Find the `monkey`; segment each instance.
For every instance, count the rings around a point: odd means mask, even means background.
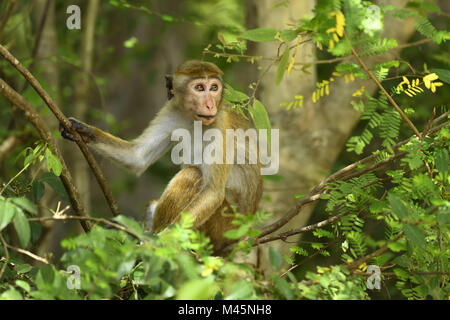
[[[77,131],[85,142],[97,152],[138,175],[142,174],[147,168],[165,154],[173,145],[171,139],[172,131],[182,128],[192,132],[194,128],[194,122],[199,121],[204,129],[217,129],[225,138],[227,129],[239,129],[246,130],[252,127],[249,120],[240,113],[223,102],[224,87],[222,70],[213,63],[195,60],[188,60],[177,67],[172,76],[166,76],[167,101],[148,126],[135,140],[127,141],[112,135],[96,127],[82,122],[74,118],[69,118],[72,129]],[[210,238],[215,254],[231,241],[223,235],[225,231],[236,228],[233,224],[234,212],[244,213],[256,213],[261,198],[263,181],[260,170],[261,166],[259,158],[255,164],[248,161],[250,151],[246,151],[244,163],[231,163],[224,161],[217,163],[183,164],[181,169],[169,182],[159,199],[151,202],[147,209],[147,227],[154,232],[158,232],[179,221],[181,212],[187,212],[193,215],[193,228],[203,232]],[[61,134],[65,139],[74,140],[74,136],[60,125]],[[237,154],[238,149],[249,146],[246,141],[234,144],[233,154]],[[222,158],[226,157],[225,151]]]

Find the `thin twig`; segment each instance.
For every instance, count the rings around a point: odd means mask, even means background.
[[[283,240],[290,236],[299,234],[312,231],[330,224],[335,222],[339,220],[344,216],[347,214],[338,214],[327,219],[314,224],[309,225],[301,228],[290,230],[276,235],[270,236],[265,237],[256,241],[255,242],[254,246],[259,244],[273,241],[278,240]]]
[[[4,46],[0,45],[0,55],[2,56],[19,71],[32,86],[45,102],[64,128],[74,136],[77,144],[82,152],[93,172],[96,179],[107,201],[114,216],[120,215],[117,203],[114,198],[110,189],[97,162],[85,143],[77,132],[71,128],[71,123],[63,114],[48,94],[34,77]]]
[[[299,263],[292,266],[285,272],[280,275],[280,277],[282,277],[284,276],[289,272],[295,269],[307,261],[311,259],[317,255],[320,254],[321,251],[328,248],[337,242],[343,236],[339,236],[331,241],[322,248],[321,249],[316,251],[312,254],[304,259],[300,262]]]
[[[85,217],[66,215],[55,215],[47,217],[28,218],[28,221],[33,222],[39,222],[41,223],[47,221],[65,221],[69,220],[90,221],[105,224],[125,232],[129,234],[138,239],[140,239],[139,235],[120,224],[113,222],[103,218]]]
[[[4,248],[5,254],[5,258],[6,260],[0,271],[0,279],[1,279],[3,275],[9,260],[9,254],[6,241],[4,239],[1,233],[0,234],[0,240]]]
[[[397,50],[406,48],[410,47],[417,46],[431,42],[433,40],[426,38],[428,39],[424,39],[409,43],[399,45],[391,50]]]
[[[404,271],[406,272],[410,275],[445,275],[450,275],[450,272],[441,272],[439,271],[435,272],[415,271]],[[354,270],[356,271],[352,271],[352,274],[357,275],[367,276],[371,276],[373,274]],[[381,276],[398,277],[394,272],[381,272],[380,274]]]
[[[352,53],[353,55],[364,70],[374,82],[387,98],[392,105],[397,111],[401,116],[403,119],[413,131],[419,139],[423,139],[421,135],[415,126],[403,111],[397,104],[395,101],[385,89],[379,81],[362,60],[354,48],[352,48]]]
[[[311,191],[309,195],[299,200],[293,208],[292,208],[278,220],[264,228],[258,238],[262,238],[271,233],[279,229],[290,221],[294,217],[301,212],[301,210],[305,205],[319,200],[322,194],[326,194],[327,190],[323,191],[328,183],[341,179],[345,180],[347,175],[348,175],[360,164],[366,163],[375,159],[379,155],[374,154],[348,166],[342,169],[325,179]],[[399,158],[399,155],[395,155],[382,161],[381,164],[374,164],[372,167],[373,170],[389,163]],[[427,136],[434,133],[449,125],[449,120],[429,130]],[[409,142],[414,137],[412,137],[399,143],[393,147],[394,150]],[[219,250],[221,254],[227,252],[232,248],[232,243]],[[357,177],[367,172],[368,171],[364,169],[351,175],[351,178]],[[445,113],[432,122],[436,123],[445,118],[449,113]],[[403,156],[407,153],[400,153]]]
[[[400,232],[395,238],[387,243],[387,244],[373,252],[357,260],[346,265],[346,268],[350,270],[350,271],[356,269],[362,264],[366,262],[376,256],[378,256],[384,252],[388,249],[388,245],[397,241],[404,236],[404,232]]]
[[[50,131],[45,123],[29,102],[25,100],[22,96],[12,89],[4,80],[0,78],[0,93],[14,105],[18,107],[37,130],[43,140],[47,142],[51,148],[53,153],[59,160],[62,166],[62,171],[60,177],[69,197],[69,199],[76,214],[80,216],[88,216],[80,200],[79,194],[74,186],[72,178],[58,147]],[[82,221],[82,226],[85,231],[89,231],[89,225]]]
[[[3,193],[11,183],[25,171],[27,170],[30,165],[30,163],[29,163],[23,167],[19,172],[6,183],[0,191],[0,195],[3,194]]]
[[[310,194],[306,197],[299,200],[297,204],[277,221],[265,228],[259,237],[262,237],[280,228],[288,222],[295,216],[299,213],[301,208],[306,204],[319,200],[323,190],[327,183],[334,181],[338,179],[343,179],[344,176],[350,173],[349,168],[356,168],[357,164],[366,163],[370,160],[374,160],[378,155],[372,155],[340,170],[331,176],[327,178],[312,190]],[[449,124],[448,121],[428,131],[428,135],[438,131]],[[382,161],[383,166],[384,165],[397,159],[397,155],[389,158],[389,161]],[[409,138],[397,144],[395,147],[398,147],[407,143],[412,138]],[[359,176],[367,172],[365,170],[361,170],[359,173],[352,174],[352,178]],[[379,167],[379,165],[375,164],[374,169]]]
[[[35,260],[43,263],[48,265],[51,263],[46,259],[41,257],[31,252],[20,248],[14,247],[8,244],[6,244],[7,248],[11,249],[15,251],[30,257]]]

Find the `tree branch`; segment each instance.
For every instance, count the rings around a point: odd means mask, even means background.
[[[48,217],[28,218],[28,221],[33,222],[39,222],[41,223],[47,221],[65,221],[69,220],[90,221],[105,224],[125,232],[138,239],[140,239],[140,236],[122,225],[108,220],[103,218],[86,217],[61,215],[56,215]]]
[[[4,248],[5,254],[5,258],[6,260],[0,271],[0,279],[1,279],[3,275],[9,260],[9,254],[6,241],[4,239],[1,233],[0,234],[0,240]]]
[[[286,224],[299,213],[305,205],[319,200],[321,195],[327,193],[327,190],[324,190],[327,184],[339,179],[346,180],[360,176],[363,174],[376,169],[398,159],[406,154],[406,152],[402,152],[372,165],[371,167],[363,169],[355,173],[351,173],[356,169],[358,165],[367,163],[375,159],[377,156],[376,154],[369,156],[340,170],[325,179],[311,191],[309,195],[299,200],[296,205],[292,208],[278,220],[263,229],[261,234],[257,237],[267,242],[282,239],[296,233],[303,233],[309,231],[302,228],[293,230],[275,236],[263,238],[267,235],[277,230]],[[445,122],[429,130],[424,136],[432,134],[449,125],[449,121]],[[409,142],[413,137],[402,141],[393,146],[393,150],[397,149],[401,146]],[[437,123],[448,116],[449,112],[447,112],[437,118],[432,122],[433,124]],[[220,253],[228,252],[231,248],[232,244],[229,244],[220,250]],[[314,224],[303,228],[311,228],[311,230],[314,230]],[[325,220],[318,223],[324,223],[328,220]],[[330,222],[331,223],[339,219],[337,219]]]
[[[388,249],[388,245],[395,242],[405,235],[401,231],[395,238],[387,243],[387,244],[373,252],[353,262],[346,265],[344,266],[351,271],[358,268],[360,265],[374,257],[379,255],[386,251]]]
[[[41,97],[65,129],[73,135],[75,136],[76,142],[83,154],[92,170],[97,181],[107,201],[114,216],[119,215],[119,211],[118,206],[97,162],[80,136],[75,130],[72,130],[70,121],[66,118],[37,80],[34,77],[6,48],[0,45],[0,55],[2,56],[19,71],[32,86]]]
[[[11,249],[15,251],[30,257],[35,260],[43,263],[48,265],[51,263],[46,259],[41,257],[29,251],[19,248],[12,246],[6,243],[7,248]]]
[[[68,194],[69,199],[76,214],[80,216],[89,216],[81,203],[79,195],[73,184],[72,178],[63,158],[52,135],[44,121],[42,119],[27,100],[26,100],[9,86],[4,80],[0,78],[0,93],[14,105],[23,111],[25,116],[38,131],[42,139],[46,141],[50,146],[54,154],[59,160],[62,166],[61,180]],[[89,225],[82,221],[81,225],[86,232],[90,230]]]
[[[339,214],[334,216],[333,216],[328,219],[321,221],[317,223],[300,228],[291,230],[278,234],[279,235],[268,236],[259,240],[255,241],[254,247],[255,246],[259,244],[277,240],[283,240],[290,236],[303,233],[312,231],[330,224],[335,222],[341,219],[345,214]]]
[[[364,70],[374,82],[387,98],[392,105],[397,111],[404,120],[413,131],[419,139],[423,139],[421,135],[415,126],[403,111],[397,104],[395,101],[385,89],[375,76],[370,70],[367,66],[362,60],[354,48],[352,48],[352,53],[353,55]]]

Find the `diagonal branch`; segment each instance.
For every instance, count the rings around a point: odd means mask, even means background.
[[[5,255],[5,260],[4,264],[0,270],[0,279],[1,279],[3,275],[9,260],[9,254],[6,241],[4,239],[1,233],[0,234],[0,241],[2,244],[4,249]]]
[[[319,227],[318,224],[327,224],[335,222],[342,217],[338,215],[313,225],[307,226],[303,228],[291,230],[281,234],[268,237],[264,237],[281,228],[297,215],[299,214],[305,205],[312,203],[320,199],[321,195],[327,193],[326,187],[328,183],[338,180],[338,179],[345,180],[363,175],[363,174],[376,169],[400,158],[406,154],[405,152],[401,152],[357,172],[352,172],[361,164],[365,164],[374,160],[377,155],[371,155],[336,172],[325,179],[312,190],[309,195],[299,200],[293,208],[292,208],[278,220],[264,228],[258,237],[257,244],[261,241],[267,242],[285,238],[294,234],[307,232],[315,229]],[[448,121],[436,126],[421,135],[423,136],[430,135],[449,125],[449,121]],[[434,120],[431,124],[436,124],[447,117],[450,113],[450,112],[446,112]],[[394,151],[415,137],[411,137],[398,143],[392,147]],[[232,243],[220,249],[220,254],[227,252],[231,249]]]
[[[12,246],[6,243],[6,247],[24,255],[25,255],[35,260],[45,264],[50,265],[50,262],[46,259],[35,254],[27,250],[26,250]]]
[[[97,181],[107,201],[114,216],[120,215],[117,203],[113,197],[112,193],[97,162],[85,143],[77,132],[71,128],[71,123],[63,114],[48,94],[30,72],[15,58],[4,46],[0,45],[0,55],[2,56],[20,72],[41,97],[65,129],[73,135],[75,136],[76,142],[83,154],[92,170]]]
[[[46,141],[51,147],[52,151],[59,160],[62,166],[61,180],[68,194],[71,203],[74,210],[77,215],[87,217],[88,215],[82,204],[78,193],[74,186],[72,178],[68,170],[64,160],[50,131],[45,123],[29,102],[9,86],[4,80],[0,78],[0,93],[14,105],[21,109],[24,114],[27,118],[38,131],[42,139]],[[81,225],[86,232],[89,231],[90,227],[85,221],[81,221]]]
[[[382,247],[371,253],[361,258],[346,265],[344,266],[351,271],[357,269],[362,263],[366,262],[374,257],[378,256],[384,252],[389,248],[388,245],[397,241],[404,236],[404,234],[402,230],[397,236]]]
[[[350,174],[354,168],[358,168],[356,164],[366,163],[376,158],[376,155],[372,155],[359,161],[340,170],[327,178],[310,192],[308,196],[302,199],[280,219],[265,228],[259,237],[260,238],[269,234],[279,229],[291,220],[295,216],[299,214],[304,205],[319,200],[322,194],[326,193],[325,188],[327,183],[340,179],[347,180],[346,176]],[[369,171],[376,169],[381,166],[389,163],[399,158],[400,153],[371,166],[369,170],[364,169],[351,175],[352,178],[359,176]],[[449,125],[449,121],[446,122],[433,128],[427,132],[428,135],[438,131],[444,127]],[[410,138],[397,144],[394,149],[405,144],[413,138]],[[403,152],[401,156],[406,155]]]
[[[47,221],[67,221],[71,220],[88,221],[99,223],[106,225],[125,232],[137,239],[141,239],[141,236],[137,234],[131,230],[120,224],[103,218],[85,217],[76,216],[70,215],[55,215],[47,217],[28,218],[28,221],[33,222],[39,222],[41,223]]]
[[[263,238],[256,241],[254,245],[256,245],[276,240],[284,240],[288,237],[294,235],[309,232],[325,226],[335,222],[341,219],[345,214],[338,214],[336,215],[331,217],[327,219],[314,224],[309,225],[301,228],[295,229],[281,233],[277,235],[269,236]]]
[[[352,53],[353,55],[364,70],[374,82],[387,98],[392,105],[397,111],[404,120],[413,131],[418,138],[421,139],[423,138],[415,126],[391,96],[385,89],[363,61],[354,48],[352,48]]]

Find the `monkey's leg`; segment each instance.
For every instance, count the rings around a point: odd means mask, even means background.
[[[169,183],[160,199],[158,200],[153,216],[152,230],[155,232],[159,232],[165,227],[173,223],[177,220],[180,213],[200,190],[202,179],[202,175],[200,169],[193,167],[185,167],[176,174]],[[153,203],[151,204],[149,208],[151,212]]]

